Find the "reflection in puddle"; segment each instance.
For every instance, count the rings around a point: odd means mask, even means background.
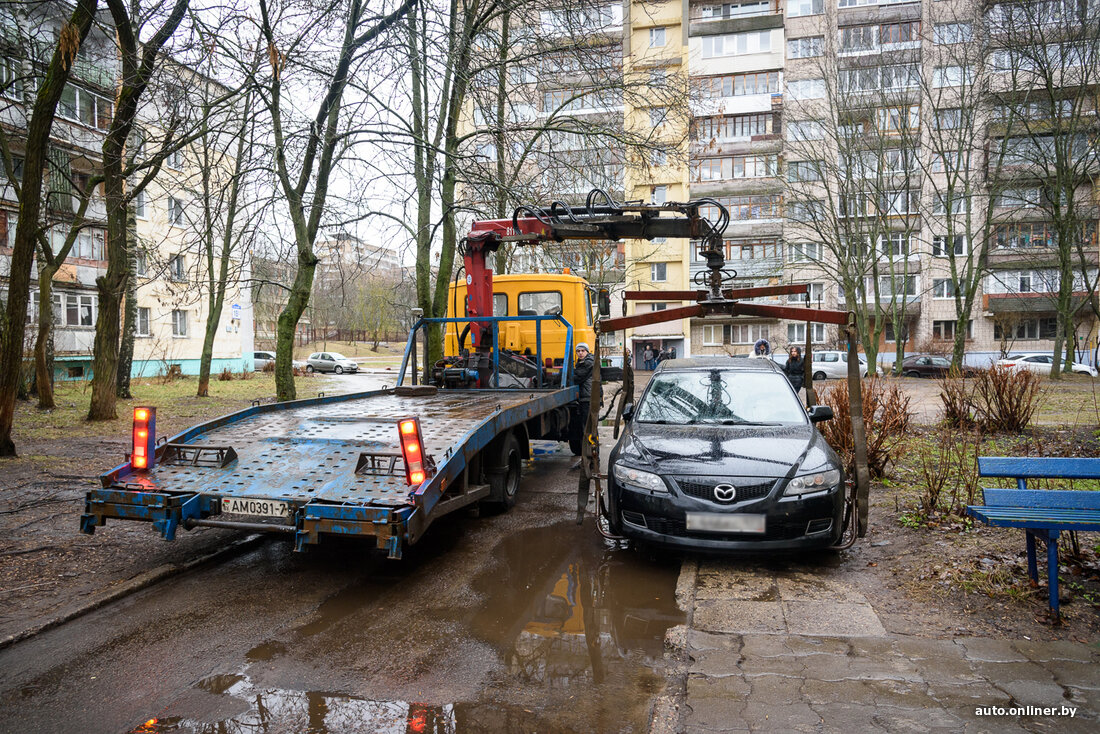
[[[483,599],[476,609],[457,618],[469,635],[489,643],[497,650],[502,664],[477,700],[433,704],[369,700],[338,694],[259,687],[247,676],[247,669],[211,676],[195,685],[199,689],[249,707],[246,713],[212,723],[180,717],[151,720],[135,732],[265,733],[286,732],[387,732],[439,734],[463,734],[473,731],[538,732],[645,731],[654,695],[661,689],[665,631],[684,620],[673,599],[680,561],[647,559],[634,552],[607,550],[593,538],[593,528],[565,523],[548,528],[532,529],[502,541],[492,552],[495,563],[472,583]],[[279,642],[268,642],[251,649],[246,662],[269,661],[286,651]],[[430,690],[414,695],[430,697]]]

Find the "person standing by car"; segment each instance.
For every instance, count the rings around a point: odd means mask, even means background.
[[[750,358],[768,358],[771,353],[770,345],[766,339],[759,339],[754,345],[754,350]]]
[[[782,369],[790,382],[796,393],[804,386],[804,361],[802,357],[800,348],[796,346],[790,348],[787,361]]]
[[[575,351],[576,359],[573,370],[573,384],[579,386],[578,399],[570,417],[569,444],[574,456],[580,456],[585,424],[590,407],[592,383],[592,376],[595,360],[589,349],[587,343],[582,342],[577,345]],[[571,469],[580,468],[579,460]]]

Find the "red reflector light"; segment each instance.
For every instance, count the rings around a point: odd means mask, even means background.
[[[414,434],[418,432],[418,426],[416,421],[410,420],[400,422],[400,432],[404,435]]]
[[[425,473],[421,471],[417,471],[410,474],[410,478],[413,484],[418,484],[422,483],[425,479]]]
[[[156,410],[152,407],[135,407],[133,413],[131,468],[146,470],[152,468],[155,461],[155,420]]]
[[[134,412],[134,421],[144,421],[148,420],[149,416],[149,411],[144,408],[137,408]]]
[[[144,456],[137,456],[135,455],[132,459],[132,465],[136,468],[146,468],[146,460]]]
[[[411,454],[419,454],[420,450],[420,446],[415,443],[407,443],[405,446],[406,453]]]
[[[400,445],[405,466],[406,476],[406,482],[410,485],[419,485],[426,481],[432,466],[430,459],[426,460],[424,454],[419,422],[418,418],[411,418],[398,421]]]

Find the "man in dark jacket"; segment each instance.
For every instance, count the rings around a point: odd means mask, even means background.
[[[796,392],[802,388],[804,384],[804,361],[799,347],[791,347],[789,351],[788,360],[782,369]]]
[[[592,385],[592,376],[595,360],[586,343],[580,342],[575,349],[576,359],[573,370],[573,383],[579,387],[578,400],[570,417],[570,448],[575,456],[579,456],[581,452],[581,444],[589,411]],[[576,469],[580,466],[579,461],[570,469]]]

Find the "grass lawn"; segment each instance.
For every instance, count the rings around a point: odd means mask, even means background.
[[[320,341],[302,346],[295,346],[293,358],[303,360],[314,352],[327,351],[340,353],[347,357],[368,360],[370,366],[385,366],[390,363],[399,364],[404,347],[404,343],[380,343],[378,350],[372,349],[373,343],[369,341],[352,342],[340,341]]]
[[[209,398],[196,398],[197,378],[189,377],[165,383],[159,378],[135,380],[132,385],[133,400],[119,400],[117,406],[118,420],[91,423],[85,420],[91,396],[90,382],[58,382],[56,386],[56,410],[38,411],[35,402],[17,402],[14,426],[15,442],[49,440],[70,437],[105,437],[126,438],[131,428],[132,409],[136,404],[157,406],[157,435],[172,434],[197,423],[247,407],[255,400],[271,401],[275,396],[274,376],[270,373],[254,373],[250,379],[223,381],[211,379]],[[304,396],[313,394],[307,382],[316,378],[296,378],[299,393]]]

